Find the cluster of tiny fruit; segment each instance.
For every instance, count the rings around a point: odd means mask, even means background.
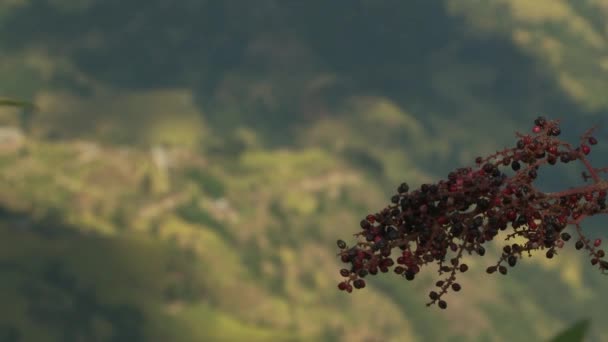
[[[600,239],[591,240],[584,236],[579,223],[586,217],[608,212],[606,205],[608,183],[597,174],[608,172],[608,168],[594,169],[586,158],[597,141],[592,135],[593,128],[584,133],[576,147],[557,138],[561,133],[558,120],[547,120],[542,116],[535,120],[531,135],[517,133],[518,139],[514,147],[505,149],[489,156],[476,158],[476,167],[457,169],[435,184],[423,184],[417,189],[410,189],[407,183],[401,184],[387,207],[362,219],[360,223],[361,231],[354,235],[358,240],[351,248],[342,240],[337,241],[340,260],[348,265],[339,272],[345,279],[338,284],[338,288],[349,293],[366,286],[365,277],[391,271],[409,280],[415,279],[423,265],[437,262],[439,275],[445,277],[436,283],[437,290],[430,291],[428,306],[436,303],[442,310],[448,307],[443,297],[450,289],[456,292],[461,290],[461,285],[456,282],[456,274],[468,271],[468,265],[462,262],[463,253],[485,255],[484,243],[493,240],[500,231],[506,231],[506,240],[521,236],[523,242],[505,245],[497,263],[487,267],[487,273],[507,274],[507,266],[514,267],[525,252],[542,249],[547,258],[551,258],[571,239],[575,240],[575,249],[588,249],[592,265],[596,265],[604,272],[608,269]],[[543,193],[533,186],[540,166],[581,161],[588,171],[582,174],[586,181],[592,179],[592,184],[555,193]],[[568,226],[575,227],[571,233],[565,231]],[[393,255],[393,249],[398,249],[398,257]]]

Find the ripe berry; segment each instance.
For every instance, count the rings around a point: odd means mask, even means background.
[[[555,253],[551,250],[548,250],[546,253],[546,257],[550,259],[553,258],[554,254]]]
[[[602,241],[600,240],[602,239],[596,239],[594,242],[594,246],[597,247],[599,247],[600,246]]]
[[[518,171],[519,170],[521,165],[520,164],[518,161],[514,161],[511,163],[511,167],[514,171]]]
[[[491,266],[487,268],[486,271],[488,274],[492,274],[493,273],[496,271],[496,266]]]
[[[350,293],[352,292],[352,285],[348,284],[347,283],[346,290],[349,294]]]
[[[583,241],[579,240],[575,243],[575,248],[578,250],[582,249],[584,245]]]
[[[361,220],[360,223],[360,227],[363,229],[368,229],[372,226],[371,225],[369,221],[365,219],[366,220]]]
[[[435,300],[438,299],[439,296],[437,292],[433,291],[430,291],[429,296],[429,297],[431,300]]]
[[[538,116],[534,121],[534,124],[541,127],[545,125],[546,123],[546,118],[542,116]]]
[[[468,269],[468,265],[466,264],[461,264],[459,267],[460,272],[464,272],[463,273],[467,271]]]
[[[593,137],[589,137],[588,140],[589,144],[592,145],[596,145],[598,141],[597,140],[597,139]]]
[[[338,285],[339,290],[346,290],[347,286],[347,283],[345,282],[340,282]]]
[[[398,191],[400,194],[407,193],[409,190],[409,186],[408,184],[404,182],[405,183],[400,184],[399,188],[398,186]]]
[[[347,248],[346,247],[346,243],[342,240],[337,240],[337,244],[338,248],[343,249]]]
[[[451,286],[453,290],[457,292],[460,291],[461,287],[460,284],[456,283],[453,283]]]
[[[508,258],[508,264],[512,267],[514,267],[516,265],[517,259],[514,255],[510,255]]]
[[[599,250],[596,252],[597,256],[601,258],[605,256],[605,254],[604,250]]]
[[[346,269],[342,269],[341,268],[340,273],[343,277],[346,277],[350,275],[350,271]]]
[[[407,279],[409,281],[413,280],[415,277],[415,273],[409,270],[405,272],[405,279]]]
[[[507,273],[507,269],[506,267],[501,265],[498,269],[501,274],[506,275]]]
[[[445,309],[447,308],[447,304],[444,300],[440,300],[438,303],[438,305],[441,309]]]
[[[362,279],[356,279],[353,283],[353,284],[356,289],[360,289],[365,287],[366,285],[364,280]]]

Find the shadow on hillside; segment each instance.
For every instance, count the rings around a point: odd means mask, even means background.
[[[135,269],[129,269],[134,265],[127,261],[118,262],[111,254],[117,247],[112,241],[78,233],[78,229],[62,222],[53,214],[40,219],[33,219],[28,213],[11,211],[0,207],[0,299],[4,303],[0,312],[0,341],[7,341],[126,341],[145,341],[144,330],[145,319],[143,311],[136,301],[118,299],[112,294],[129,291],[119,287],[136,286],[126,282],[125,275],[135,276]],[[109,279],[117,288],[97,283],[96,279]]]
[[[435,115],[458,118],[483,115],[491,111],[519,121],[542,112],[564,117],[579,110],[557,87],[552,75],[534,59],[521,52],[508,38],[485,32],[474,32],[462,19],[448,15],[442,1],[417,0],[405,2],[389,1],[364,2],[312,0],[295,4],[273,0],[220,2],[187,0],[176,3],[166,0],[140,1],[98,0],[88,5],[55,7],[46,2],[32,2],[4,19],[5,31],[0,40],[7,49],[44,46],[56,54],[65,54],[85,73],[114,87],[132,89],[179,87],[193,88],[207,119],[220,130],[246,124],[264,133],[270,144],[292,144],[293,130],[325,113],[322,106],[335,107],[350,95],[371,94],[387,96],[424,121]],[[304,85],[323,75],[335,75],[338,80],[314,91]],[[87,93],[76,80],[55,79],[57,83]]]

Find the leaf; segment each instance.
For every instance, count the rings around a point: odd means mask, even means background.
[[[0,98],[0,106],[9,106],[25,108],[35,108],[35,106],[33,103],[25,101],[2,98]]]
[[[551,339],[550,342],[580,342],[584,341],[584,339],[589,327],[590,321],[589,319],[584,319],[577,322],[572,325]]]

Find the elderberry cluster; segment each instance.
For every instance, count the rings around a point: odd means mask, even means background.
[[[517,133],[518,139],[514,147],[505,149],[489,156],[476,158],[476,167],[459,168],[435,184],[423,184],[411,192],[407,183],[401,183],[388,206],[376,213],[367,215],[360,223],[361,231],[354,235],[359,239],[351,248],[342,240],[338,240],[339,256],[348,266],[339,271],[346,279],[338,284],[338,289],[351,293],[353,288],[360,289],[366,287],[365,276],[392,271],[408,280],[414,280],[424,264],[437,263],[439,275],[448,274],[436,283],[438,289],[429,293],[430,305],[437,303],[443,310],[448,307],[442,296],[450,290],[457,292],[462,288],[456,281],[456,274],[467,272],[468,266],[461,262],[463,253],[485,255],[484,243],[492,240],[501,231],[509,229],[506,240],[523,236],[525,243],[506,244],[497,263],[488,267],[487,273],[507,274],[507,265],[513,268],[524,253],[543,248],[547,258],[552,258],[573,236],[564,230],[570,225],[576,227],[576,249],[589,249],[592,264],[604,271],[608,270],[608,261],[603,260],[605,252],[599,248],[602,240],[592,242],[583,235],[579,223],[585,217],[608,212],[606,205],[607,182],[599,177],[597,173],[608,172],[608,168],[593,169],[586,158],[591,151],[590,145],[598,144],[590,129],[584,134],[579,145],[575,147],[558,139],[561,132],[558,121],[537,117],[530,136]],[[532,186],[540,166],[577,161],[582,161],[590,175],[583,173],[584,180],[593,179],[592,185],[554,193],[543,193]],[[397,257],[391,256],[394,248],[400,250]]]

